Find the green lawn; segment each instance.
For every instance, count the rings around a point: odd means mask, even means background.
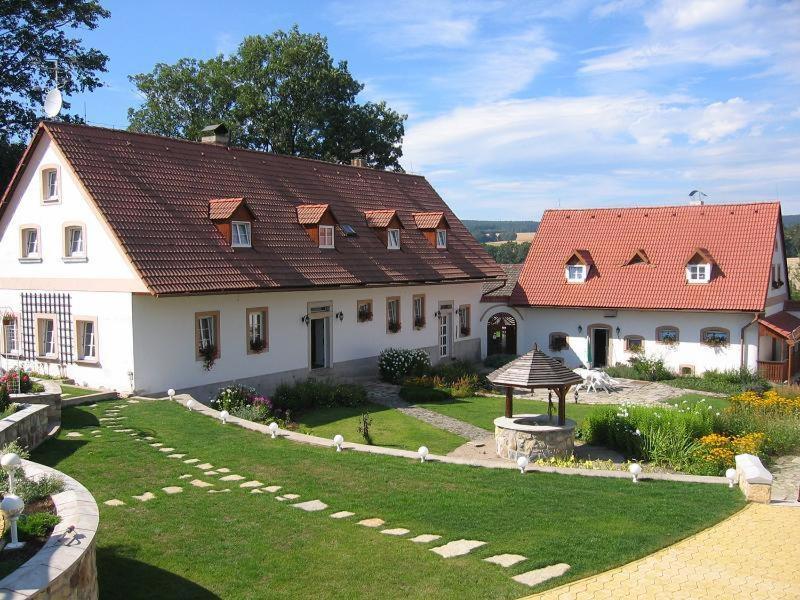
[[[694,406],[704,399],[704,405],[711,406],[716,411],[720,411],[730,406],[730,401],[726,398],[707,396],[701,392],[699,393],[689,393],[673,398],[667,400],[668,403],[674,406],[678,406],[684,403],[684,400],[689,407]]]
[[[89,434],[106,408],[126,404],[122,400],[63,410],[61,433],[35,450],[33,459],[63,470],[88,486],[100,504],[101,519],[97,552],[100,594],[105,598],[283,598],[516,598],[534,591],[512,581],[511,575],[563,561],[573,566],[567,576],[548,582],[550,587],[634,560],[711,525],[744,506],[740,491],[725,486],[646,481],[636,485],[624,480],[485,469],[415,461],[297,444],[221,423],[166,401],[146,401],[123,408],[125,426],[150,435],[180,452],[301,495],[303,500],[320,499],[330,506],[329,512],[307,513],[275,500],[270,494],[254,494],[217,480],[216,487],[230,486],[231,493],[209,494],[178,478],[185,473],[211,482],[216,479],[125,434],[105,429],[98,439]],[[389,527],[406,527],[414,534],[435,533],[445,542],[463,538],[487,541],[487,545],[462,558],[442,559],[423,546],[355,525],[355,519],[380,516]],[[498,553],[518,553],[530,558],[508,570],[480,560]],[[353,510],[357,517],[336,521],[327,515],[338,510]],[[158,498],[142,504],[131,496],[152,490]],[[161,487],[183,485],[183,493],[166,497]],[[101,503],[114,497],[126,501],[125,507],[109,507]],[[75,429],[85,434],[83,438],[66,438]]]
[[[101,390],[97,390],[69,385],[65,384],[61,384],[62,398],[72,398],[97,393]]]
[[[299,418],[300,431],[322,437],[331,438],[340,433],[348,441],[365,443],[363,437],[357,430],[363,413],[369,413],[372,420],[370,431],[374,444],[411,450],[416,450],[423,445],[427,446],[432,453],[445,454],[464,444],[467,440],[459,436],[437,428],[390,408],[370,403],[360,407],[338,407],[317,409]]]
[[[415,402],[414,405],[426,408],[461,420],[490,431],[494,431],[493,420],[505,413],[505,399],[497,397],[471,397],[459,399],[452,398],[430,401]],[[513,404],[514,414],[533,413],[547,414],[548,402],[514,398]],[[574,420],[580,425],[585,417],[598,407],[597,405],[581,404],[575,404],[572,399],[568,398],[566,406],[567,417]],[[554,414],[557,414],[557,399],[554,399]]]

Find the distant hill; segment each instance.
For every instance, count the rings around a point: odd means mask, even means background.
[[[480,242],[505,241],[514,240],[516,237],[516,233],[527,232],[535,232],[538,227],[538,222],[534,221],[511,221],[469,220],[461,220],[476,239]]]
[[[800,215],[783,215],[783,224],[785,228],[796,225],[800,224]]]

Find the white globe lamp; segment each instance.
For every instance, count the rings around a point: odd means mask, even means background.
[[[169,388],[167,392],[168,396],[171,399],[169,400],[174,400],[174,397],[176,394],[175,390],[173,388]]]
[[[522,455],[517,458],[517,464],[520,470],[520,473],[523,474],[525,473],[525,470],[529,463],[529,459],[526,455]]]
[[[223,410],[222,412],[221,410],[219,417],[223,424],[226,424],[230,416],[230,414],[227,410]]]
[[[736,469],[730,468],[726,470],[725,475],[729,482],[729,488],[733,488],[736,483],[738,478]]]
[[[196,403],[196,401],[190,398],[186,403],[186,407],[189,411],[193,411],[195,407]]]
[[[333,441],[336,447],[338,453],[342,451],[342,445],[344,441],[344,439],[342,435],[338,434],[334,436]]]
[[[0,459],[0,466],[7,472],[9,481],[9,492],[14,495],[15,489],[15,472],[21,465],[21,458],[15,453],[6,453]]]
[[[25,505],[22,499],[18,496],[11,493],[7,493],[0,504],[0,509],[9,515],[11,522],[11,536],[12,542],[6,545],[5,549],[13,550],[21,548],[26,544],[18,541],[17,522],[19,517],[23,510]]]
[[[418,454],[420,457],[421,462],[425,462],[427,457],[429,453],[429,449],[425,446],[421,446],[418,450]]]
[[[271,439],[275,439],[279,428],[277,423],[275,422],[271,422],[268,427],[271,434]]]
[[[635,462],[630,465],[628,469],[632,476],[632,481],[637,484],[638,478],[642,471],[642,466],[638,463]]]

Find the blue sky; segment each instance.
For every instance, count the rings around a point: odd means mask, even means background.
[[[105,88],[73,99],[75,112],[85,111],[90,122],[125,128],[127,108],[139,102],[127,76],[185,56],[204,58],[232,51],[243,37],[298,25],[304,31],[326,34],[333,58],[347,60],[354,77],[366,84],[362,99],[384,100],[407,116],[403,163],[406,169],[426,176],[461,218],[537,219],[546,208],[685,203],[692,189],[704,190],[712,203],[781,199],[785,213],[800,213],[800,2],[764,2],[740,0],[632,0],[536,2],[530,1],[384,1],[288,2],[104,0],[112,15],[97,30],[84,33],[86,41],[111,56]]]

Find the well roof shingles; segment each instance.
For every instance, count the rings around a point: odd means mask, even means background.
[[[423,177],[359,168],[258,152],[87,126],[50,122],[45,125],[103,214],[153,294],[168,294],[346,285],[367,285],[494,278],[502,275],[501,269],[475,240]],[[445,216],[451,227],[447,252],[433,248],[421,232],[407,231],[402,252],[389,252],[367,227],[363,215],[366,210],[395,209],[400,219],[414,224],[413,213],[437,213]],[[212,198],[247,198],[247,205],[257,220],[252,223],[253,249],[231,249],[209,218],[209,202]],[[318,249],[298,221],[297,207],[301,205],[328,205],[339,222],[351,224],[358,234],[349,238],[336,229],[336,250]]]
[[[780,205],[776,202],[765,203],[613,209],[549,210],[544,213],[511,301],[518,305],[566,307],[697,310],[759,311],[764,308],[770,277],[774,238],[780,219]],[[591,253],[595,274],[584,283],[572,284],[565,282],[564,261],[576,248],[585,248]],[[715,259],[716,266],[713,280],[706,284],[688,284],[685,278],[685,263],[699,247]],[[625,264],[637,249],[644,249],[651,263]]]

